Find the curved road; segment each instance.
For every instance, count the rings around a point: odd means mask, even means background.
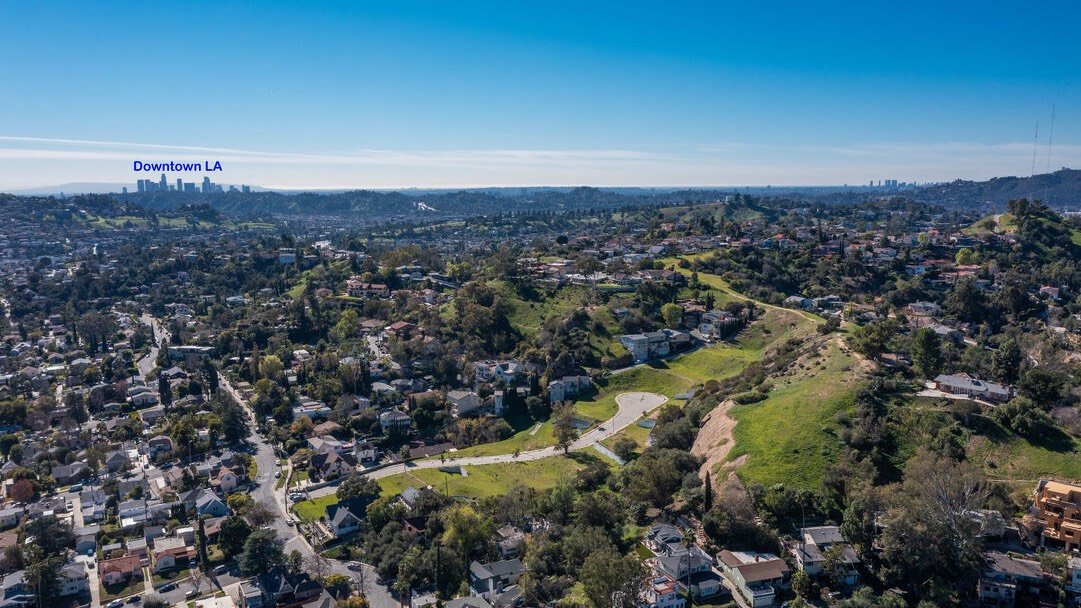
[[[644,415],[668,401],[667,397],[658,394],[645,392],[630,392],[621,394],[616,397],[618,409],[614,416],[578,437],[568,448],[573,451],[586,449],[612,436],[634,423]],[[369,477],[377,479],[418,469],[437,468],[444,466],[471,466],[518,462],[532,461],[559,455],[562,451],[559,446],[554,446],[521,452],[517,456],[510,454],[456,458],[449,456],[443,461],[438,459],[422,460],[394,465],[368,472]],[[336,488],[329,486],[310,491],[309,496],[313,498],[334,493]]]

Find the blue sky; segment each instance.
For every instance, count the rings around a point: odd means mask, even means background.
[[[0,188],[18,188],[72,181],[135,181],[131,160],[220,158],[225,169],[219,181],[283,187],[378,187],[560,184],[631,185],[854,184],[874,179],[938,180],[1027,174],[1031,170],[1033,129],[1040,121],[1039,171],[1045,170],[1051,104],[1057,104],[1051,168],[1081,165],[1081,5],[1075,2],[1008,3],[726,2],[681,3],[357,2],[294,3],[0,2]]]

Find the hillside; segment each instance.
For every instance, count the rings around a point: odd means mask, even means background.
[[[1064,168],[1056,172],[1025,177],[999,177],[979,182],[960,180],[921,188],[911,193],[911,198],[925,202],[976,208],[992,208],[1001,209],[1008,201],[1023,198],[1042,200],[1057,209],[1075,209],[1081,206],[1081,170],[1068,169]]]

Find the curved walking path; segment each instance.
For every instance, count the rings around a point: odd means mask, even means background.
[[[634,423],[644,415],[668,401],[667,397],[659,394],[644,392],[627,392],[616,396],[617,412],[614,416],[578,437],[569,447],[570,452],[586,449],[614,435]],[[444,461],[439,459],[421,460],[389,466],[366,473],[372,480],[408,472],[412,470],[435,468],[446,466],[472,466],[531,461],[560,455],[563,451],[558,445],[518,453],[518,455],[508,454],[455,458],[449,455]],[[309,492],[312,498],[336,492],[336,488],[328,486]]]

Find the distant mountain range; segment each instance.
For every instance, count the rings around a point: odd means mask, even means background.
[[[923,187],[909,194],[915,200],[965,208],[1003,208],[1009,200],[1024,198],[1040,200],[1054,209],[1078,209],[1081,205],[1081,170],[1063,168],[1056,172],[1025,177],[1000,177],[980,182],[957,180],[953,182]]]
[[[1054,173],[1023,177],[1002,177],[980,182],[961,180],[916,188],[884,189],[863,186],[807,187],[673,188],[524,187],[520,188],[485,188],[454,190],[432,189],[410,189],[395,191],[368,190],[301,192],[255,189],[251,192],[189,193],[137,193],[117,194],[125,184],[95,183],[71,183],[58,186],[17,191],[18,195],[37,195],[109,193],[121,200],[153,210],[168,210],[187,205],[205,204],[218,211],[232,215],[347,215],[377,221],[486,215],[494,213],[547,210],[556,212],[636,206],[714,202],[739,192],[766,198],[812,201],[819,204],[848,203],[881,198],[885,194],[904,197],[916,201],[969,209],[1002,209],[1010,199],[1025,198],[1044,200],[1052,208],[1081,209],[1081,170],[1063,169]]]

